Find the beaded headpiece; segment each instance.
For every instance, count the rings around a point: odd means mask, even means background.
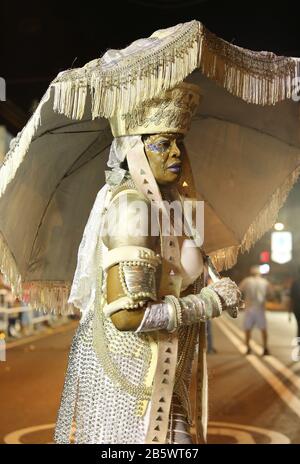
[[[186,134],[190,126],[192,117],[198,106],[200,99],[200,95],[199,86],[192,84],[182,83],[172,89],[162,93],[155,98],[141,104],[129,113],[117,112],[113,117],[109,119],[113,136],[118,137],[128,135],[137,135],[159,133],[179,133]]]

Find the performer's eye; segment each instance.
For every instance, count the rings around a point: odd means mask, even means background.
[[[168,139],[162,139],[158,141],[157,140],[157,144],[165,149],[168,149],[170,147],[171,143],[172,142]]]
[[[162,153],[168,149],[169,149],[170,145],[170,142],[166,140],[162,141],[159,141],[155,143],[151,143],[147,145],[148,149],[149,149],[154,152]]]
[[[165,149],[168,149],[170,146],[170,141],[162,141],[158,144],[161,146]]]

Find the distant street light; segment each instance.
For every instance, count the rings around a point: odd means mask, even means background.
[[[260,274],[268,274],[270,271],[270,265],[266,263],[264,264],[263,264],[259,266]]]
[[[282,231],[284,228],[284,224],[280,222],[279,222],[274,225],[274,229],[277,231]]]
[[[288,231],[275,231],[277,232],[272,232],[271,237],[271,257],[272,261],[280,264],[284,264],[292,260],[292,233]]]

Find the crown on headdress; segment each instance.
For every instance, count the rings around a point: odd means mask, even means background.
[[[154,99],[144,102],[129,113],[125,114],[118,112],[112,117],[109,120],[114,138],[127,135],[136,135],[160,133],[179,133],[186,134],[190,127],[192,117],[198,106],[200,99],[200,90],[197,85],[185,83],[181,83],[175,87],[158,95]]]

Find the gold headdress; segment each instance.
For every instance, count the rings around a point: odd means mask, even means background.
[[[198,106],[200,99],[200,94],[199,87],[193,84],[181,83],[172,89],[162,93],[154,99],[141,104],[129,113],[118,112],[109,120],[114,137],[118,137],[128,135],[137,135],[159,133],[163,132],[172,133],[179,133],[186,134],[190,126],[192,117]]]

